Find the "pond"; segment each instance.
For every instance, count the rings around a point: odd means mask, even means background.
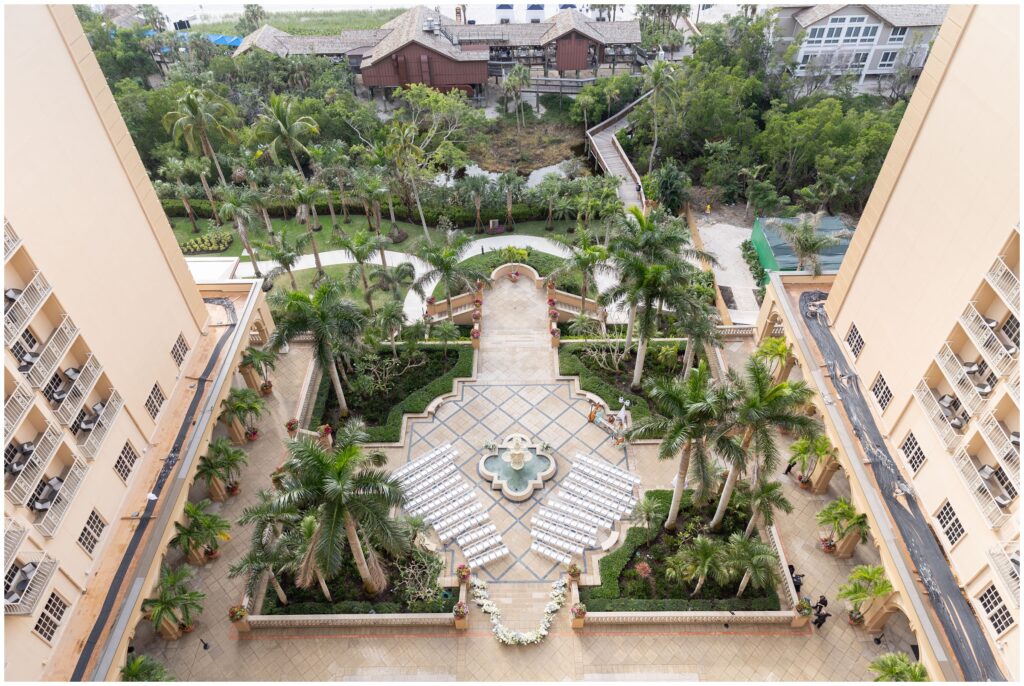
[[[470,164],[452,176],[442,173],[435,176],[434,183],[439,186],[453,186],[456,177],[469,176],[484,176],[493,182],[499,178],[499,173],[485,170],[475,164]],[[545,175],[552,173],[565,178],[565,174],[561,169],[561,164],[568,160],[563,160],[557,163],[534,170],[526,178],[526,188],[533,188],[540,184]]]

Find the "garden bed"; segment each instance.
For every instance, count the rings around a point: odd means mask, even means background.
[[[531,248],[526,248],[527,258],[519,262],[534,269],[540,277],[545,277],[565,265],[565,259],[535,250]],[[480,268],[489,273],[498,267],[509,262],[507,254],[500,250],[496,250],[479,255],[475,255],[464,260],[463,264],[475,266]],[[581,278],[576,274],[564,274],[556,279],[556,287],[561,290],[579,296],[582,288]],[[437,284],[432,294],[439,303],[444,297],[444,288],[443,284]],[[588,297],[596,297],[597,293],[596,289],[592,284],[588,289]]]

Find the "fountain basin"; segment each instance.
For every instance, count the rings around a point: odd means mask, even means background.
[[[558,466],[554,458],[541,450],[540,446],[531,443],[522,434],[511,434],[496,449],[484,455],[478,463],[478,471],[482,477],[490,482],[492,489],[501,491],[504,497],[515,502],[521,502],[530,498],[535,490],[543,487],[545,481],[553,476]],[[520,467],[519,460],[511,460],[511,454],[516,451],[522,451],[526,456]]]

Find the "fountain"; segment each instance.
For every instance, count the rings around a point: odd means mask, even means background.
[[[547,454],[543,446],[533,443],[523,434],[509,434],[500,443],[488,446],[489,450],[481,459],[478,465],[478,470],[482,477],[491,482],[491,486],[496,490],[501,490],[504,496],[512,501],[519,502],[530,498],[534,490],[543,487],[543,482],[554,474],[557,466],[554,458]]]

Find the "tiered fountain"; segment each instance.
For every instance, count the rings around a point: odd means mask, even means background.
[[[535,489],[542,488],[544,481],[553,476],[556,470],[556,461],[542,449],[540,445],[533,443],[523,434],[510,434],[503,439],[500,444],[493,446],[493,450],[482,457],[478,465],[478,470],[482,477],[490,481],[493,489],[500,490],[507,499],[517,502],[529,499]]]

